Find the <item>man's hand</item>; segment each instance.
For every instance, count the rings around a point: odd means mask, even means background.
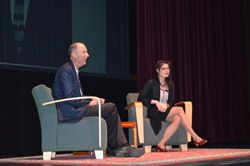
[[[99,98],[102,105],[103,104],[105,103],[105,99],[101,98]]]
[[[98,105],[98,100],[96,99],[92,99],[92,101],[88,104],[91,105]],[[105,99],[101,98],[99,98],[102,105],[103,104],[105,103]]]

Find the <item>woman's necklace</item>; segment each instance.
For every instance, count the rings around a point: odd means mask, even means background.
[[[160,85],[161,87],[165,87],[166,83],[165,82],[162,86],[161,82]]]

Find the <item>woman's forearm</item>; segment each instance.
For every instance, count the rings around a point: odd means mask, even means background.
[[[156,100],[151,100],[151,104],[156,104],[160,102]]]

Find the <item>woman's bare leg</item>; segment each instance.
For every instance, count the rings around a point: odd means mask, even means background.
[[[199,142],[202,140],[194,131],[191,126],[189,121],[182,107],[172,107],[172,108],[169,113],[166,119],[166,120],[170,119],[175,116],[178,115],[180,117],[180,121],[183,126],[191,135],[194,141]]]
[[[162,139],[158,144],[159,147],[163,149],[165,149],[164,144],[165,146],[165,144],[172,136],[176,131],[178,128],[180,124],[180,117],[177,115],[174,116],[168,120],[170,123],[171,121],[171,123],[167,129],[165,131]]]

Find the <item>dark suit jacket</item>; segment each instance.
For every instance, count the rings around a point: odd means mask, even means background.
[[[147,112],[147,116],[150,120],[150,123],[154,131],[155,135],[157,135],[161,129],[162,125],[162,117],[166,117],[171,109],[174,105],[175,95],[175,87],[173,81],[170,82],[169,91],[169,95],[168,100],[167,102],[170,106],[165,113],[160,112],[155,104],[151,104],[151,100],[155,100],[159,101],[160,97],[160,83],[158,78],[154,78],[156,79],[151,79],[148,81],[146,83],[140,93],[138,97],[138,101],[144,103],[142,104],[148,108]]]
[[[78,77],[75,70],[73,62],[70,59],[70,61],[66,63],[62,66],[60,68],[57,72],[55,78],[54,84],[52,88],[52,95],[55,101],[56,100],[62,99],[66,98],[79,97],[81,96],[80,92],[81,84],[78,83]],[[85,107],[89,105],[90,100],[73,100],[71,101],[61,102],[56,104],[58,115],[58,121],[61,122],[76,122],[80,120],[83,116],[85,108]]]

